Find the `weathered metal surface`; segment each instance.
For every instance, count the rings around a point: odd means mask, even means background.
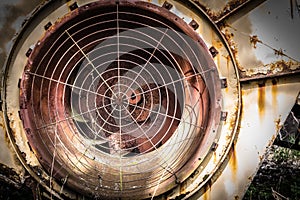
[[[231,23],[237,19],[243,16],[247,13],[261,4],[267,0],[241,0],[219,1],[212,1],[198,0],[194,0],[194,2],[202,8],[216,24],[220,27],[224,26],[227,23]]]
[[[162,184],[161,180],[169,171],[165,171],[156,183],[155,189],[149,197],[161,199],[173,199],[177,198],[186,199],[241,199],[252,179],[265,153],[274,140],[277,133],[295,102],[300,91],[299,62],[299,19],[295,13],[295,7],[291,7],[288,1],[274,2],[274,0],[236,1],[208,1],[204,0],[190,1],[177,0],[161,1],[146,1],[164,8],[180,18],[196,32],[203,40],[212,55],[222,85],[221,94],[214,103],[221,109],[216,115],[218,119],[214,119],[196,154],[190,157],[194,161],[181,170],[176,171],[168,184]],[[30,21],[17,39],[7,63],[3,79],[2,98],[4,106],[4,120],[2,124],[7,126],[10,142],[4,137],[0,139],[7,148],[0,156],[0,162],[13,168],[21,174],[25,170],[13,159],[18,156],[25,169],[53,195],[64,195],[75,200],[76,192],[67,190],[71,178],[67,175],[60,180],[53,176],[47,167],[42,167],[38,161],[39,157],[35,148],[31,149],[26,136],[22,121],[19,114],[19,82],[28,58],[34,50],[34,46],[49,33],[54,32],[53,24],[60,23],[62,19],[66,19],[78,11],[78,7],[83,7],[94,0],[74,0],[65,2],[57,2],[36,11],[40,17]],[[1,35],[5,27],[8,32],[1,42],[2,47],[0,52],[3,56],[8,55],[7,47],[12,45],[11,39],[14,29],[7,29],[12,24],[5,19],[10,19],[13,14],[4,16],[5,22],[1,21],[2,26]],[[16,24],[24,19],[24,14],[34,9],[37,2],[27,3],[20,1],[15,7],[9,6],[9,10],[20,8],[20,17]],[[81,170],[86,170],[87,161],[77,162],[75,157],[70,156],[75,167]],[[28,107],[21,98],[21,109]],[[146,115],[138,118],[141,122],[145,120]],[[130,103],[135,104],[138,100],[132,99]],[[84,156],[90,153],[82,150]],[[2,127],[3,136],[6,130]],[[162,152],[165,157],[170,156]],[[54,164],[51,160],[46,162]]]
[[[299,75],[300,71],[300,63],[296,63],[293,61],[286,62],[282,60],[281,60],[274,63],[268,64],[262,67],[253,68],[247,69],[244,71],[240,71],[241,77],[241,82],[253,81],[255,80],[256,81],[266,79],[276,78],[287,77],[295,76]]]
[[[0,41],[0,66],[3,66],[11,48],[13,43],[13,39],[15,35],[20,29],[22,25],[26,21],[26,17],[30,16],[30,12],[34,12],[34,10],[41,2],[41,0],[35,0],[28,2],[29,1],[17,0],[12,1],[8,0],[4,0],[0,2],[1,15],[0,13],[0,30],[1,34]]]
[[[262,161],[269,145],[273,143],[279,130],[283,124],[288,114],[286,111],[291,109],[295,102],[295,95],[290,94],[298,94],[300,85],[299,78],[295,78],[281,79],[275,86],[270,80],[259,87],[257,83],[244,84],[242,88],[243,106],[240,126],[238,136],[233,147],[232,154],[229,158],[229,164],[224,170],[222,174],[216,182],[207,193],[208,199],[220,199],[224,195],[230,196],[230,199],[242,199],[244,192],[254,176],[259,165]]]
[[[151,193],[158,194],[166,192],[165,188],[172,188],[176,183],[172,180],[177,177],[186,176],[193,168],[193,160],[186,151],[197,152],[201,140],[197,134],[201,133],[201,138],[211,133],[206,128],[211,119],[218,118],[218,108],[210,105],[210,101],[214,102],[219,98],[218,83],[214,87],[214,91],[210,91],[211,98],[205,85],[212,85],[219,80],[216,74],[211,80],[202,80],[196,73],[194,68],[182,58],[171,51],[166,58],[164,54],[154,52],[149,59],[149,65],[158,61],[151,61],[152,56],[157,60],[170,68],[170,72],[176,73],[176,68],[168,61],[175,57],[181,74],[191,78],[185,78],[191,86],[186,86],[184,90],[182,83],[177,88],[157,89],[162,82],[148,84],[140,77],[136,80],[140,84],[137,89],[144,94],[139,106],[128,103],[125,93],[134,89],[128,86],[137,87],[132,83],[137,66],[133,64],[143,65],[143,60],[138,58],[147,58],[150,54],[143,49],[130,50],[139,56],[132,58],[132,54],[122,52],[121,61],[108,63],[106,70],[105,65],[93,73],[100,79],[95,83],[85,77],[94,67],[87,69],[85,63],[85,54],[92,56],[95,63],[103,63],[100,56],[104,52],[92,50],[108,45],[101,44],[102,40],[115,36],[115,23],[112,23],[116,14],[116,7],[120,13],[120,27],[132,29],[149,37],[155,38],[155,30],[144,30],[139,26],[165,28],[166,24],[174,29],[180,29],[192,38],[197,38],[202,47],[192,46],[194,51],[203,52],[201,61],[209,65],[208,71],[215,69],[213,61],[201,38],[188,25],[160,7],[151,4],[133,1],[128,2],[124,1],[117,3],[109,1],[90,4],[76,8],[71,14],[62,18],[47,31],[44,37],[37,41],[34,49],[30,54],[20,84],[20,116],[30,145],[40,162],[49,174],[59,180],[67,176],[69,186],[86,194],[99,196],[105,198],[130,198],[133,190],[137,198],[146,198]],[[199,140],[182,139],[178,142],[175,136],[179,130],[185,130],[182,124],[190,117],[187,110],[190,106],[194,113],[201,113],[201,118],[190,120],[197,121],[193,125],[198,128],[202,127],[203,131],[192,131],[190,137],[194,137]],[[100,131],[96,126],[97,134],[84,127],[81,122],[73,121],[71,113],[72,108],[83,117],[88,125],[100,126]],[[156,120],[151,109],[161,106],[167,112]],[[119,110],[119,121],[115,121],[115,112],[119,106],[125,106],[124,110]],[[177,41],[171,29],[163,35]],[[145,22],[137,20],[131,21],[134,15],[150,20]],[[201,104],[198,111],[197,92],[201,94]],[[128,40],[132,39],[125,32],[119,34]],[[86,113],[97,116],[93,125],[91,118]],[[168,149],[175,141],[178,148]],[[114,40],[108,40],[104,42],[113,45]],[[118,64],[122,66],[121,71],[116,70]],[[151,76],[157,76],[153,67]],[[127,75],[118,79],[118,73]],[[184,145],[190,145],[180,154]],[[94,141],[98,145],[90,145],[89,141]],[[96,98],[96,110],[94,107],[93,98]],[[186,52],[188,59],[194,55]],[[79,45],[84,49],[84,53],[78,49]],[[95,86],[94,90],[89,88],[91,83]],[[162,178],[158,183],[150,181]],[[162,40],[161,46],[169,45]],[[143,135],[140,131],[150,129]],[[159,190],[154,190],[159,183]],[[165,167],[169,171],[165,175]],[[99,187],[99,177],[101,177],[101,183]],[[147,11],[142,16],[141,11]],[[136,39],[142,36],[136,34]],[[213,111],[208,116],[208,110]],[[78,175],[83,179],[78,181]],[[160,66],[159,71],[165,70]],[[122,158],[118,157],[121,151]],[[122,130],[122,135],[117,134]],[[177,152],[179,157],[174,157]],[[84,89],[86,81],[88,85]],[[90,101],[84,102],[84,98]],[[62,50],[57,52],[58,47]],[[188,94],[193,96],[192,100]],[[160,46],[157,51],[161,50]]]
[[[291,9],[288,1],[277,2],[270,0],[264,3],[251,12],[245,14],[244,16],[237,20],[225,25],[223,29],[232,35],[238,51],[236,56],[240,66],[240,70],[247,73],[248,76],[251,69],[255,75],[256,68],[261,69],[277,66],[275,65],[282,61],[292,70],[296,70],[295,67],[299,67],[299,62],[300,58],[298,52],[299,37],[298,36],[300,32],[299,26],[297,26],[300,22],[300,18],[296,17],[292,19],[290,15]],[[278,72],[275,67],[274,73]]]
[[[232,3],[227,6],[223,11],[223,15],[220,15],[216,18],[215,23],[220,27],[221,27],[226,24],[230,24],[236,20],[242,17],[247,13],[259,6],[261,4],[265,2],[267,0],[250,0],[246,1],[232,1]]]

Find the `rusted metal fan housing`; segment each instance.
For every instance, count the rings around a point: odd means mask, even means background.
[[[192,27],[166,9],[148,3],[137,1],[106,1],[92,3],[78,8],[54,24],[37,43],[30,55],[21,80],[20,95],[20,113],[30,146],[34,151],[39,161],[51,177],[60,180],[67,180],[65,185],[86,195],[110,198],[130,198],[133,192],[137,198],[145,198],[164,193],[178,185],[178,177],[185,177],[195,170],[194,163],[198,158],[199,152],[209,150],[200,148],[206,133],[210,133],[211,124],[218,109],[210,101],[216,102],[220,95],[218,76],[212,57],[204,43]],[[161,188],[158,193],[157,187]]]

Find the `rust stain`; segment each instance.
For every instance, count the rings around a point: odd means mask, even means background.
[[[219,19],[229,13],[233,10],[237,8],[242,4],[246,2],[248,0],[230,0],[223,9],[218,11],[214,11],[206,6],[199,0],[194,0],[194,2],[202,8],[209,16],[213,21],[215,21]]]
[[[226,61],[227,73],[227,77],[230,77],[230,73],[231,59],[229,54],[226,58],[227,63]],[[226,87],[225,90],[227,94],[229,90],[229,87]],[[229,84],[228,82],[227,84]],[[228,80],[229,82],[229,79]]]
[[[158,0],[158,3],[162,5],[165,1],[166,0]],[[151,0],[148,0],[148,2],[151,2]]]
[[[257,35],[252,35],[254,36],[250,36],[250,43],[252,44],[253,48],[255,48],[256,50],[257,44],[257,43],[261,43],[261,39],[260,41]]]
[[[236,180],[237,176],[237,167],[238,167],[236,154],[234,145],[233,144],[231,151],[231,156],[229,162],[230,167],[232,172],[232,180]]]
[[[236,124],[235,118],[233,117],[231,117],[229,123],[230,127],[229,125],[230,130],[233,130],[235,128]],[[237,106],[233,109],[235,109],[235,111],[233,115],[233,116],[237,116],[238,114],[238,107]],[[237,129],[238,127],[237,131],[240,131],[238,130],[242,127],[238,126]],[[231,138],[232,137],[228,138],[231,139]]]
[[[216,164],[217,163],[217,159],[216,152],[214,152],[213,155],[213,163]]]
[[[258,109],[260,117],[262,117],[264,115],[265,109],[265,102],[266,90],[264,82],[263,84],[258,84],[259,88],[258,89]]]
[[[283,74],[296,73],[300,70],[300,66],[298,61],[291,61],[293,60],[287,61],[282,60],[272,63],[268,64],[261,67],[254,68],[248,69],[241,71],[241,76],[245,78],[257,78],[275,75]]]
[[[221,66],[221,58],[219,54],[216,56],[217,62],[217,66],[220,70]]]
[[[278,95],[277,90],[278,88],[277,83],[277,82],[274,78],[272,81],[272,106],[274,110],[274,113],[278,114],[277,113],[277,104],[278,106],[277,97],[277,93]]]
[[[282,127],[280,124],[281,121],[279,117],[275,122],[276,130],[279,131]],[[273,139],[273,138],[272,137],[272,139]]]
[[[205,200],[210,200],[211,199],[210,196],[211,190],[211,186],[210,182],[208,182],[205,187],[205,192],[203,198]]]
[[[180,184],[180,194],[186,194],[187,183],[184,181],[184,182]]]
[[[229,55],[226,57],[227,63],[226,62],[227,69],[228,75],[229,73],[230,66],[231,60],[230,55]]]
[[[213,29],[211,29],[211,35],[212,45],[217,49],[219,49],[223,47],[223,45],[219,38],[218,37]]]
[[[237,45],[234,40],[233,37],[234,39],[234,34],[232,33],[227,29],[225,29],[224,34],[225,37],[228,43],[233,55],[235,61],[237,66],[240,71],[244,71],[244,70],[239,61],[238,60],[238,50]],[[229,58],[231,57],[228,54]]]

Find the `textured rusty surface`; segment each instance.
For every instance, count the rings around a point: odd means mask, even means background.
[[[194,162],[188,168],[188,172],[180,171],[173,174],[168,183],[153,190],[146,190],[153,192],[150,196],[154,197],[155,192],[160,193],[167,191],[170,198],[191,199],[220,199],[226,196],[230,199],[241,199],[264,156],[265,148],[272,144],[299,92],[299,59],[291,49],[282,44],[284,32],[278,31],[277,35],[273,33],[266,37],[267,27],[274,32],[274,25],[279,22],[283,26],[290,23],[289,17],[293,23],[297,24],[297,17],[294,6],[286,13],[272,6],[273,0],[253,0],[209,1],[205,0],[181,1],[153,1],[149,2],[169,10],[184,20],[187,25],[202,37],[204,41],[210,48],[221,79],[226,82],[226,86],[222,90],[223,99],[218,99],[216,104],[222,105],[221,122],[213,121],[217,124],[212,128],[213,132],[204,136],[202,141],[213,141],[209,147],[204,144],[198,145],[201,153],[193,155]],[[15,104],[9,101],[3,103],[9,108],[7,114],[9,127],[16,142],[16,149],[20,149],[20,160],[24,160],[23,166],[30,163],[27,169],[36,180],[46,180],[43,185],[51,194],[56,195],[55,191],[60,192],[64,191],[64,195],[74,198],[73,193],[66,190],[70,185],[79,188],[87,186],[86,182],[76,181],[76,177],[67,175],[69,170],[61,169],[61,161],[65,159],[61,157],[54,163],[53,149],[44,149],[42,143],[50,144],[54,142],[56,131],[68,133],[62,139],[66,141],[72,135],[66,122],[58,130],[49,127],[42,129],[44,134],[50,134],[47,139],[35,137],[37,128],[43,127],[43,121],[38,121],[39,127],[31,127],[32,115],[27,111],[34,107],[43,109],[38,118],[45,117],[49,109],[47,103],[42,103],[38,105],[41,100],[35,97],[41,94],[37,91],[29,92],[28,87],[31,82],[32,63],[36,63],[41,57],[43,52],[38,53],[39,47],[32,46],[39,38],[42,45],[52,35],[56,34],[60,26],[79,13],[87,1],[68,1],[55,15],[44,21],[35,24],[43,30],[24,43],[22,51],[13,58],[11,68],[19,71],[6,71],[8,81],[4,84],[8,89],[8,96],[12,99],[17,99],[19,95],[17,84],[24,66],[25,55],[26,51],[30,57],[21,85],[20,105],[21,111],[19,117],[18,108],[13,108]],[[166,90],[152,90],[143,94],[144,87],[140,87],[125,94],[129,100],[128,110],[133,113],[130,118],[142,124],[148,121],[150,106],[164,99],[157,97],[159,93],[173,93]],[[39,2],[35,1],[29,4],[24,1],[20,1],[14,6],[7,6],[9,13],[4,19],[1,33],[7,33],[1,39],[1,66],[8,53],[8,47],[12,44],[11,40],[16,25],[20,25],[25,16]],[[125,134],[120,137],[115,134],[107,133],[106,138],[112,141],[111,145],[118,149],[132,149],[133,153],[145,153],[149,151],[155,152],[152,145],[143,138],[138,138],[133,134]],[[42,118],[51,123],[58,115],[58,120],[64,120],[65,110],[64,104],[56,105],[55,99],[46,99],[52,109],[59,107],[58,112],[50,112],[49,118]],[[71,95],[63,92],[63,87],[44,80],[35,82],[35,88],[44,83],[54,95],[54,90],[59,89],[58,97],[64,99],[64,103],[68,103]],[[204,105],[209,105],[208,91],[204,84],[205,79],[188,80],[191,85],[198,82],[194,87],[203,89],[202,98]],[[171,121],[166,118],[165,127],[173,127],[160,145],[168,142],[168,138],[172,136],[179,123],[177,120]],[[85,169],[92,162],[85,160],[74,165],[75,159],[68,163],[77,170]],[[165,104],[164,108],[171,107],[168,114],[180,118],[184,114],[170,105]],[[29,147],[25,136],[21,134],[23,128],[20,122],[20,117],[25,125],[24,129],[28,139],[33,145],[33,152]],[[135,185],[124,186],[111,182],[106,184],[121,190],[127,187],[133,189]],[[262,19],[269,18],[274,24],[264,27],[257,20],[255,16],[260,16],[265,25],[270,25]],[[71,69],[79,59],[83,57],[82,53],[78,53],[73,61],[66,66]],[[93,174],[96,182],[103,183],[103,177],[99,174]],[[98,98],[97,104],[108,104],[110,100]],[[120,169],[113,171],[116,180],[120,180]],[[100,189],[96,187],[91,190],[87,189],[85,193],[99,195],[94,191]],[[52,76],[51,69],[47,72],[39,71],[39,75]],[[107,109],[99,109],[99,116],[106,116]],[[152,141],[153,144],[162,139],[159,133]],[[133,104],[137,106],[145,103],[145,108],[133,109]],[[200,111],[208,114],[210,106],[206,106]],[[10,20],[14,16],[20,16],[13,25]],[[43,167],[37,166],[34,156],[42,163]],[[26,101],[31,98],[35,99],[33,106]],[[106,90],[99,85],[99,93],[103,94]],[[120,130],[115,126],[110,125],[112,132]],[[194,4],[200,7],[205,13],[198,12]],[[40,92],[47,96],[49,91],[45,89]],[[96,46],[91,46],[83,50],[87,52]],[[66,81],[67,73],[62,75],[62,81]],[[79,156],[74,148],[70,153]],[[77,117],[78,122],[84,122],[83,118]],[[287,3],[280,2],[286,6],[281,9],[288,9]],[[171,18],[175,16],[171,14],[163,17]],[[65,43],[69,46],[73,43],[69,40]],[[171,173],[170,169],[166,168],[166,174]],[[158,12],[153,6],[151,12]],[[116,72],[105,77],[109,79]],[[156,98],[147,101],[151,95]],[[121,104],[123,98],[116,100]],[[62,74],[58,73],[53,76],[58,77]],[[28,52],[29,46],[34,51]],[[296,43],[299,39],[292,37]],[[77,52],[74,45],[73,52]],[[186,76],[193,75],[186,72]],[[166,132],[163,127],[161,133]],[[83,151],[82,155],[89,154]],[[56,179],[60,184],[56,185]],[[69,116],[74,113],[68,112]],[[216,134],[215,139],[211,136]]]
[[[72,115],[69,111],[73,94],[64,84],[72,85],[77,79],[78,65],[88,52],[97,47],[100,42],[93,42],[115,34],[115,24],[105,22],[114,19],[116,6],[114,2],[109,1],[105,3],[94,3],[76,9],[68,15],[62,18],[52,26],[47,28],[45,35],[39,40],[30,55],[21,80],[20,89],[21,108],[20,113],[24,128],[31,147],[45,170],[59,180],[68,175],[67,185],[79,189],[85,194],[116,198],[120,195],[128,199],[133,189],[137,196],[144,198],[148,193],[136,187],[148,187],[140,176],[151,176],[151,171],[144,167],[139,168],[147,173],[132,175],[128,171],[123,179],[119,178],[121,172],[112,164],[108,167],[97,162],[103,158],[94,153],[94,158],[78,159],[81,161],[74,161],[82,153],[77,149],[86,148],[82,156],[91,155],[89,146],[85,147],[77,138],[78,132],[91,140],[103,140],[108,143],[111,149],[107,159],[112,159],[118,165],[119,159],[115,159],[115,155],[128,151],[134,155],[141,153],[148,159],[146,154],[164,145],[177,129],[182,117],[182,108],[174,106],[183,101],[184,94],[161,88],[158,84],[142,85],[133,92],[143,94],[138,101],[129,100],[130,104],[121,96],[114,96],[119,88],[131,84],[124,81],[118,87],[117,73],[124,74],[135,67],[122,61],[118,63],[114,62],[107,68],[108,73],[103,73],[95,90],[97,94],[96,106],[100,108],[96,110],[96,118],[104,133],[95,138],[85,130],[81,133],[77,125],[83,122],[72,121]],[[159,27],[162,22],[176,30],[182,31],[193,38],[197,38],[192,29],[179,20],[172,14],[151,5],[133,1],[129,3],[124,0],[120,12],[131,12],[132,7],[139,15],[144,10],[152,9],[147,14],[149,18],[154,19],[147,22],[146,26]],[[188,94],[194,97],[198,96],[197,91],[201,94],[200,114],[203,116],[195,121],[203,131],[210,120],[208,116],[211,109],[209,95],[203,80],[194,74],[195,70],[176,55],[170,55],[168,59],[176,58],[174,62],[179,63],[180,73],[188,77],[187,81],[194,90],[194,94]],[[120,111],[120,116],[124,116],[129,112],[131,116],[127,119],[122,119],[121,123],[129,121],[136,121],[141,130],[149,126],[151,110],[158,106],[167,111],[167,116],[156,122],[146,136],[141,137],[139,132],[132,132],[137,125],[125,126],[120,137],[122,123],[118,124],[109,113],[115,108],[107,106],[111,104],[118,106],[125,105],[127,110]],[[83,25],[74,26],[69,30],[69,24],[76,24],[104,10],[112,15],[105,18],[89,20]],[[192,163],[190,167],[186,162],[193,162],[187,160],[177,164],[181,166],[171,170],[181,169],[184,163],[184,168],[194,169]],[[155,59],[162,60],[163,64],[168,64],[168,60],[158,53],[154,53]],[[102,27],[104,31],[103,35],[93,23],[100,23],[102,19],[104,23]],[[84,40],[80,40],[80,34],[91,35],[96,32],[95,36]],[[133,52],[142,57],[147,57],[142,50]],[[202,61],[207,63],[210,58],[207,51]],[[133,59],[125,54],[120,58],[125,61]],[[124,21],[131,21],[124,14],[120,15]],[[169,187],[173,186],[172,180],[165,179]],[[57,136],[63,147],[56,146]],[[124,24],[128,29],[139,28],[141,26],[134,27]],[[135,93],[129,93],[124,96],[132,98]],[[84,177],[82,181],[77,180],[77,174]],[[191,106],[197,103],[196,99],[191,99]],[[122,67],[121,72],[117,71],[117,63]],[[104,168],[108,173],[102,173],[97,170]],[[160,187],[160,193],[165,192],[167,188]],[[79,109],[87,110],[88,103]],[[85,27],[90,27],[83,33],[79,32]],[[80,100],[90,97],[85,93]],[[65,157],[65,151],[74,157]],[[195,151],[196,146],[190,147],[189,151]],[[137,63],[143,64],[142,60],[133,60]],[[82,51],[77,51],[79,46],[84,47]],[[57,45],[49,49],[48,44]],[[150,188],[146,188],[149,193],[154,191]],[[77,169],[72,169],[69,165],[74,165]],[[101,185],[98,186],[99,180],[101,176]],[[192,142],[200,143],[202,139]],[[79,101],[74,104],[81,106]],[[61,52],[55,52],[59,47]],[[77,37],[71,38],[71,34]],[[87,184],[85,179],[90,180]],[[158,132],[156,126],[160,127]],[[71,73],[72,78],[68,79]],[[48,66],[43,68],[38,66]]]
[[[300,67],[299,63],[296,63],[292,61],[287,62],[283,60],[272,63],[262,67],[252,69],[248,69],[244,71],[241,71],[241,81],[244,82],[256,80],[260,80],[274,78],[286,77],[295,76],[299,75],[300,71]]]
[[[219,9],[213,10],[205,5],[206,3],[205,1],[203,4],[201,0],[193,0],[196,4],[200,6],[209,16],[218,26],[223,26],[227,23],[231,23],[234,20],[255,8],[265,1],[267,0],[233,0],[227,1],[224,7],[219,6]],[[216,4],[223,4],[220,2],[216,2]]]

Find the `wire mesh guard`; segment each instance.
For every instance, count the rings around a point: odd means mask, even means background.
[[[178,178],[185,177],[193,171],[193,154],[198,150],[210,121],[212,91],[207,86],[207,81],[214,77],[214,64],[202,40],[185,22],[166,10],[144,2],[133,4],[123,1],[117,3],[95,3],[81,7],[55,24],[36,45],[28,60],[21,82],[20,98],[22,121],[31,147],[50,177],[50,187],[52,179],[61,180],[62,184],[86,195],[110,198],[131,197],[134,192],[135,198],[150,198],[163,193],[175,186]]]

